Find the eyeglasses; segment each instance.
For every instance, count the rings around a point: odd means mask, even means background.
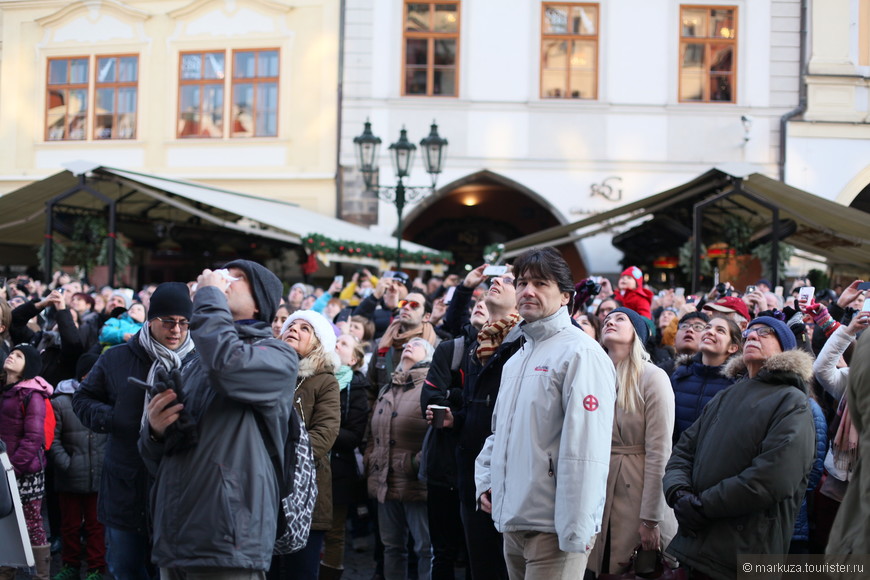
[[[687,330],[691,329],[697,332],[703,332],[707,328],[705,324],[701,323],[693,323],[685,322],[678,325],[678,330]]]
[[[765,337],[770,335],[775,332],[773,328],[766,326],[761,325],[757,326],[754,326],[742,332],[744,339],[749,337],[752,332],[756,333],[758,337]]]
[[[405,307],[406,305],[415,310],[416,309],[422,306],[422,304],[416,301],[402,300],[398,301],[398,306],[400,309]]]
[[[176,325],[182,330],[188,329],[190,322],[186,320],[175,320],[171,319],[157,318],[156,320],[160,321],[164,330],[172,330]]]
[[[491,282],[498,280],[501,284],[509,286],[515,286],[517,280],[512,276],[495,276],[491,278]]]

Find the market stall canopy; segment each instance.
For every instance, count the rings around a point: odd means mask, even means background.
[[[193,221],[294,245],[303,245],[326,263],[330,260],[383,266],[386,260],[378,253],[379,249],[394,250],[397,241],[395,237],[305,209],[295,204],[212,187],[201,184],[104,166],[91,162],[79,161],[64,165],[66,170],[26,186],[0,197],[0,244],[36,246],[44,241],[46,204],[67,193],[93,191],[115,202],[119,220],[182,223]],[[107,204],[94,195],[75,193],[55,206],[64,210],[101,211]],[[432,257],[429,264],[424,260],[403,260],[412,268],[433,269],[443,256],[436,250],[403,240],[403,253]],[[347,253],[337,248],[360,247],[365,251]]]
[[[767,220],[768,230],[756,232],[756,237],[769,234],[770,206],[778,207],[781,224],[779,239],[801,250],[824,257],[830,267],[870,273],[870,217],[867,213],[812,194],[758,173],[742,173],[739,166],[712,169],[688,183],[617,208],[572,223],[551,228],[505,243],[503,257],[508,258],[518,255],[528,248],[558,245],[576,241],[614,228],[634,225],[657,214],[665,216],[689,216],[686,226],[691,231],[691,210],[695,205],[715,197],[725,199],[729,193],[742,194],[730,196],[721,211],[705,210],[701,239],[712,229],[719,228],[727,218],[737,216],[750,221],[761,216]]]

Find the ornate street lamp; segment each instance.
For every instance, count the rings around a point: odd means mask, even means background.
[[[371,123],[367,120],[362,134],[354,139],[358,168],[362,173],[367,190],[374,191],[380,199],[395,204],[398,216],[396,270],[401,270],[401,246],[403,227],[403,211],[406,203],[414,203],[435,190],[437,179],[442,170],[448,142],[437,134],[437,124],[433,121],[429,135],[420,141],[424,165],[431,178],[431,186],[405,186],[403,180],[409,177],[417,147],[408,140],[406,128],[401,128],[399,140],[389,146],[390,157],[398,183],[394,186],[374,185],[374,175],[378,170],[378,151],[382,140],[371,132]]]

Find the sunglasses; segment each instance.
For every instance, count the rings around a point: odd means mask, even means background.
[[[190,322],[186,320],[176,320],[160,318],[155,319],[161,322],[163,329],[168,330],[172,330],[176,325],[182,330],[188,329]]]
[[[416,301],[402,300],[398,301],[398,306],[400,309],[405,307],[407,305],[412,309],[416,309],[422,306],[422,304]]]
[[[744,339],[749,337],[751,333],[756,333],[758,337],[765,337],[770,335],[775,332],[773,328],[765,326],[755,326],[751,328],[746,330],[742,334]]]

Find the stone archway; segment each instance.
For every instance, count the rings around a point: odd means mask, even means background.
[[[842,204],[870,213],[870,164],[851,179],[836,197],[836,201]]]
[[[487,170],[483,170],[448,184],[416,206],[406,217],[403,238],[437,249],[451,251],[456,259],[456,272],[464,271],[466,264],[476,266],[483,262],[483,248],[494,243],[501,243],[551,227],[566,223],[548,201],[528,188],[510,179]],[[575,244],[566,244],[558,247],[578,280],[586,275],[585,265]]]

